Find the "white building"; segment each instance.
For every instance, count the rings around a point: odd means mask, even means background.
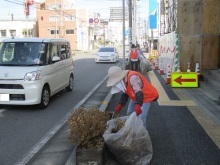
[[[0,38],[17,37],[21,38],[26,37],[36,37],[36,22],[34,21],[27,21],[23,20],[19,21],[12,21],[0,20]]]

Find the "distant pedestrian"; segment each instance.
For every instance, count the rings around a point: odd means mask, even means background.
[[[136,49],[137,49],[139,53],[138,64],[138,71],[140,71],[140,61],[144,58],[145,58],[143,53],[142,49],[141,49],[139,44],[137,44]]]
[[[109,68],[108,73],[109,81],[108,79],[107,85],[108,87],[112,87],[111,92],[113,94],[121,92],[123,92],[120,99],[119,103],[115,109],[116,112],[118,112],[124,107],[130,97],[130,100],[127,111],[127,115],[129,115],[135,111],[137,116],[138,116],[142,119],[143,123],[143,124],[146,128],[146,120],[150,105],[151,102],[156,100],[159,96],[157,89],[140,73],[135,71],[127,70],[123,70],[119,67],[117,66],[113,66]]]
[[[139,65],[138,66],[138,61],[140,57],[138,50],[137,50],[135,45],[133,43],[131,46],[131,49],[128,55],[128,57],[130,60],[130,62],[131,70],[136,71],[138,71]]]

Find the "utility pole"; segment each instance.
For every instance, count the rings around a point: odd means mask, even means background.
[[[132,9],[133,13],[131,14],[133,14],[132,25],[132,41],[136,46],[137,40],[136,35],[137,37],[136,31],[137,33],[136,28],[136,21],[137,9],[137,5],[136,0],[133,0],[133,4]]]
[[[129,9],[129,45],[131,48],[132,40],[132,0],[129,0],[129,5],[128,3]]]
[[[58,17],[57,12],[57,4],[56,0],[55,1],[55,11],[56,13],[55,20],[56,18],[55,23],[55,38],[57,38],[57,21]]]
[[[123,9],[123,26],[122,30],[123,38],[123,70],[125,70],[125,0],[122,0],[123,5],[122,3]]]

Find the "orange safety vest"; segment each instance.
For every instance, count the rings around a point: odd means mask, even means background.
[[[158,99],[159,95],[157,89],[149,82],[148,81],[145,77],[138,72],[133,71],[129,71],[127,76],[128,78],[128,82],[126,84],[126,94],[134,101],[136,101],[136,96],[134,91],[131,85],[129,80],[132,75],[137,75],[139,76],[141,80],[143,85],[142,89],[143,95],[144,96],[143,101],[144,103],[154,101]]]
[[[138,54],[137,49],[131,49],[130,54],[130,58],[133,59],[137,59],[138,58]]]

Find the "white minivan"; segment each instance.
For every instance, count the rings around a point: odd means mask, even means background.
[[[71,53],[71,49],[69,41],[65,39],[41,38],[12,38],[10,39],[6,39],[1,42],[0,49],[0,104],[11,105],[37,105],[41,108],[45,108],[49,105],[50,97],[65,88],[68,92],[73,90],[74,74],[74,66],[72,57]]]

